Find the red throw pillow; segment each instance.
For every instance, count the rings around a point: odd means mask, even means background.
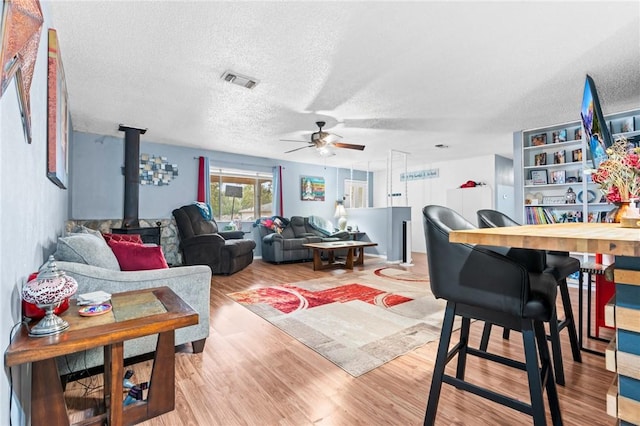
[[[118,261],[122,271],[134,271],[141,270],[162,269],[169,268],[160,246],[147,246],[135,243],[111,240],[108,243]]]
[[[107,244],[111,241],[121,241],[134,243],[139,244],[143,244],[140,234],[118,234],[104,233],[102,234]]]

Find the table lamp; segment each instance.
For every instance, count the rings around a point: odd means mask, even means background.
[[[346,217],[347,215],[346,209],[341,201],[338,201],[336,207],[335,214],[334,212],[334,217],[339,218],[338,221],[338,227],[340,231],[344,231],[346,229],[347,221]]]
[[[37,277],[30,281],[23,287],[22,296],[25,301],[36,305],[40,308],[45,310],[45,317],[29,331],[29,335],[33,337],[39,337],[52,335],[60,333],[69,327],[69,323],[54,314],[54,310],[62,301],[75,293],[78,286],[75,279],[66,275],[63,271],[59,270],[53,256],[50,256],[44,268],[38,273]]]

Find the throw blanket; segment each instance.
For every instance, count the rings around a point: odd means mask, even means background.
[[[212,218],[212,211],[210,205],[206,203],[200,202],[193,202],[199,209],[201,214],[205,220],[210,221]]]

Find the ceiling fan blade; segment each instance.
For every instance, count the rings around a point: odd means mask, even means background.
[[[293,152],[307,148],[313,147],[313,145],[309,145],[307,146],[298,148],[287,151],[285,151],[285,153],[289,153]]]
[[[280,139],[280,141],[292,142],[296,142],[305,143],[309,144],[309,141],[294,140],[284,139]]]
[[[361,151],[365,149],[364,145],[351,144],[336,142],[331,144],[337,148],[343,148],[359,150]]]

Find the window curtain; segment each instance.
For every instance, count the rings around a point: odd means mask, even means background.
[[[209,158],[200,156],[199,159],[199,170],[198,174],[197,195],[197,201],[205,204],[210,205],[210,171]]]
[[[283,205],[282,177],[282,166],[274,166],[273,169],[273,194],[274,214],[278,216],[284,216]]]

